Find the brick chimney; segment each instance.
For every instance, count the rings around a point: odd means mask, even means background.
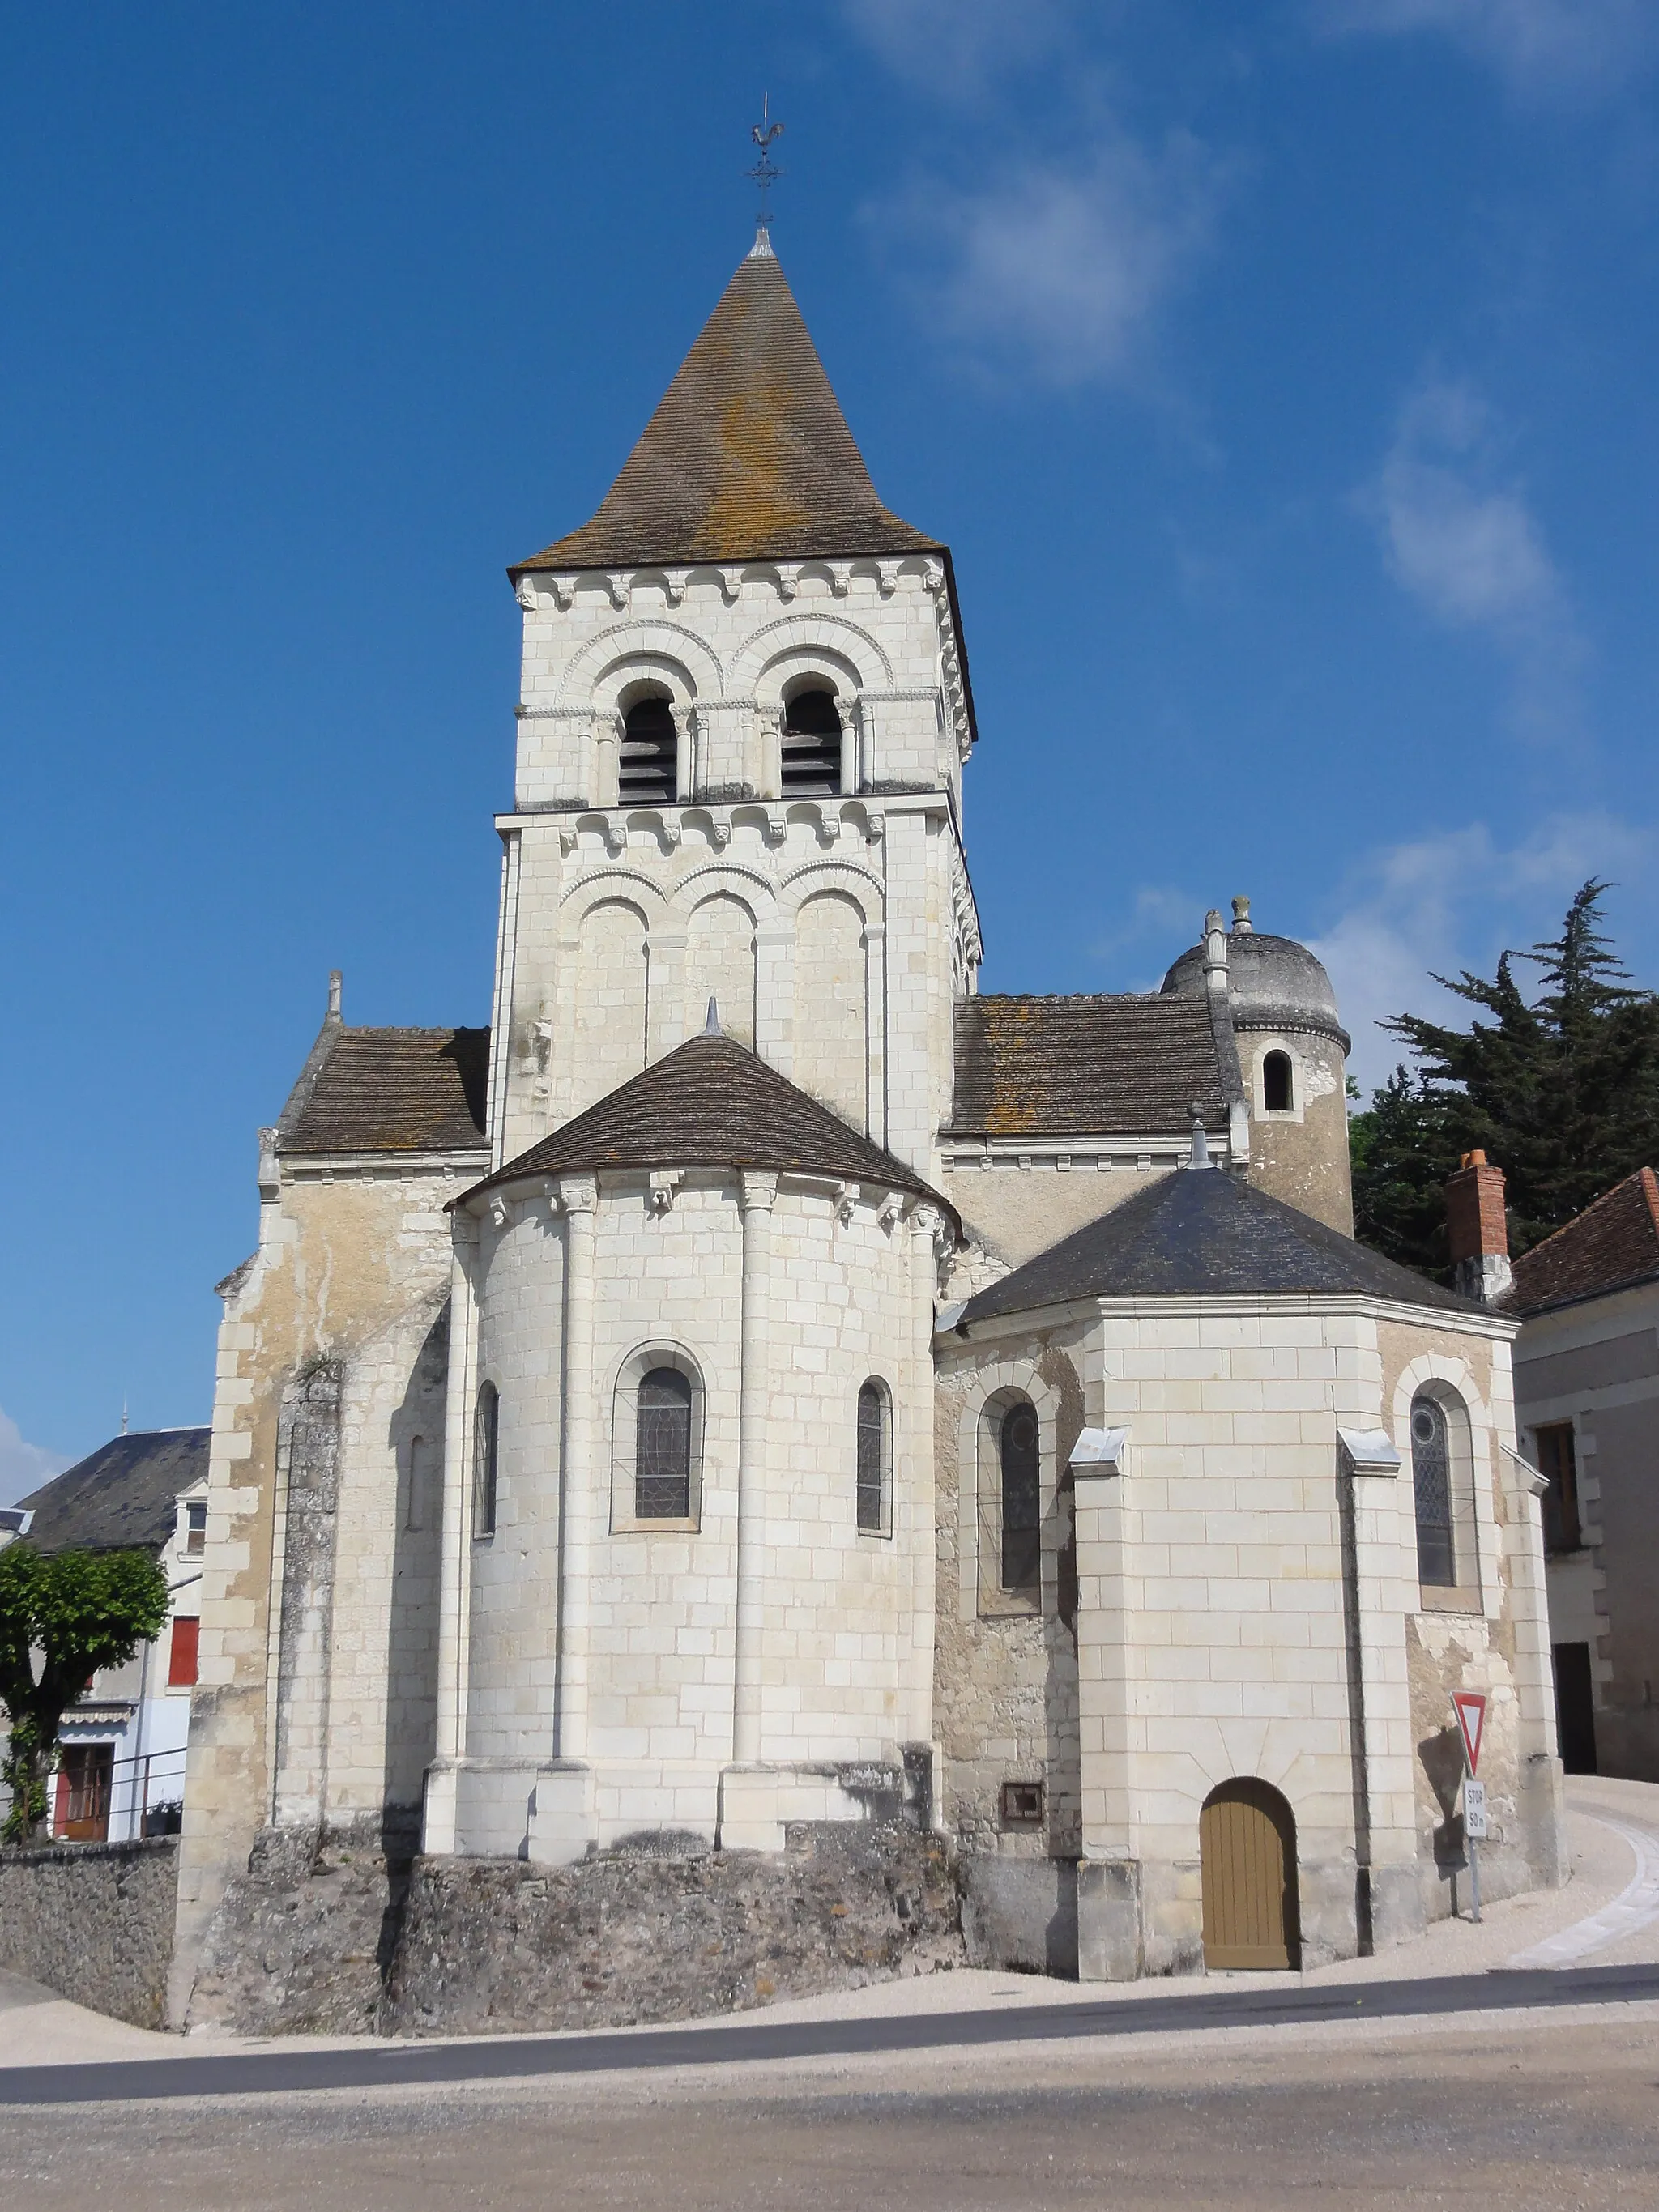
[[[1454,1270],[1454,1287],[1462,1295],[1486,1304],[1494,1304],[1512,1285],[1504,1203],[1504,1176],[1501,1169],[1489,1163],[1483,1150],[1463,1154],[1458,1170],[1447,1179],[1445,1192],[1449,1249]]]

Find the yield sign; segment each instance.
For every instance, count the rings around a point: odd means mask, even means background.
[[[1454,1691],[1451,1698],[1466,1753],[1468,1774],[1476,1775],[1482,1739],[1487,1700],[1486,1694],[1468,1691]]]

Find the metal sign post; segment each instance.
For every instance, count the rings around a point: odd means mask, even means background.
[[[1469,1867],[1472,1920],[1478,1923],[1481,1919],[1477,1843],[1488,1835],[1485,1788],[1476,1777],[1482,1741],[1487,1701],[1484,1693],[1460,1690],[1452,1693],[1452,1704],[1466,1758],[1466,1774],[1463,1784],[1463,1817]]]

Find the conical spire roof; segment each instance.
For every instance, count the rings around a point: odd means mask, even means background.
[[[738,267],[594,518],[510,572],[674,563],[901,553],[944,550],[881,504],[780,265],[763,240]]]

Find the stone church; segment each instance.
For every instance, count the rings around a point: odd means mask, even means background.
[[[1489,1692],[1487,1894],[1564,1878],[1536,1476],[1515,1451],[1508,1319],[1390,1264],[1352,1240],[1342,1022],[1320,962],[1231,901],[1148,994],[987,995],[964,823],[977,725],[950,548],[882,505],[763,230],[593,517],[508,572],[524,618],[514,792],[501,814],[500,923],[489,1029],[352,1027],[334,978],[325,1021],[258,1158],[259,1241],[223,1295],[175,1972],[179,2018],[228,1890],[272,1837],[400,1817],[431,1856],[580,1865],[614,1849],[779,1854],[803,1824],[906,1821],[946,1839],[984,1958],[1099,1978],[1322,1960],[1397,1941],[1455,1907],[1464,1863],[1449,1690]]]

